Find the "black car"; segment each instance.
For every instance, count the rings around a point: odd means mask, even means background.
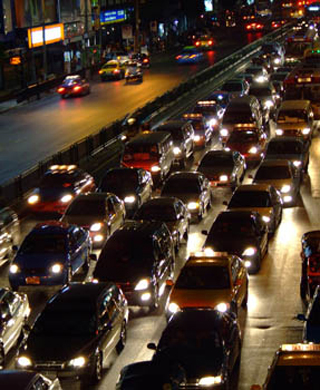
[[[186,381],[185,371],[179,363],[171,364],[163,359],[158,361],[154,359],[155,360],[138,362],[127,365],[121,369],[116,386],[116,390],[161,390],[166,389],[177,390],[181,389],[180,385],[184,385]]]
[[[178,172],[171,174],[165,182],[161,192],[161,196],[173,196],[182,200],[186,205],[193,219],[198,221],[202,220],[206,210],[211,208],[213,199],[209,180],[200,172],[187,171],[185,172]]]
[[[153,182],[151,173],[142,168],[133,168],[119,167],[108,170],[101,180],[98,188],[98,192],[111,192],[115,194],[124,201],[127,217],[131,217],[142,204],[150,198],[152,194]]]
[[[245,159],[238,151],[216,150],[210,150],[204,155],[199,164],[197,171],[203,173],[209,180],[212,187],[221,186],[226,186],[230,187],[234,190],[243,180],[247,166],[246,165]]]
[[[21,348],[17,357],[16,366],[21,369],[28,369],[39,372],[48,372],[63,378],[77,378],[86,383],[96,383],[101,379],[103,368],[108,366],[114,349],[120,354],[125,345],[128,316],[128,309],[127,302],[121,290],[112,283],[73,283],[61,290],[50,299],[43,310],[36,319],[24,344]]]
[[[43,375],[33,371],[6,370],[2,370],[0,373],[0,388],[4,390],[10,389],[19,390],[62,390],[60,383],[58,378],[51,380]]]
[[[213,250],[219,252],[226,252],[237,255],[244,260],[249,273],[255,273],[260,270],[261,262],[268,250],[268,230],[259,213],[254,211],[240,211],[235,210],[220,212],[211,227],[208,233],[205,229],[202,233],[207,235],[204,248],[209,247]]]
[[[216,389],[218,390],[230,388],[230,383],[233,372],[240,362],[241,346],[241,335],[239,325],[234,316],[209,309],[196,310],[194,309],[186,309],[177,313],[170,320],[163,332],[157,347],[152,343],[148,344],[148,348],[156,351],[153,357],[154,362],[163,360],[177,364],[178,361],[186,372],[186,383],[183,388],[188,389]]]
[[[274,160],[283,159],[291,161],[294,167],[299,171],[301,177],[308,171],[309,159],[310,154],[309,149],[310,143],[307,141],[305,141],[299,137],[289,136],[282,137],[276,137],[270,140],[267,146],[267,152],[266,150],[265,160]]]
[[[9,260],[12,252],[12,245],[18,245],[20,239],[20,225],[19,221],[18,216],[15,211],[8,207],[0,208],[0,238],[1,236],[0,243],[0,265],[1,265]]]
[[[168,280],[172,280],[174,274],[175,260],[174,247],[172,237],[165,223],[152,221],[127,221],[122,228],[116,231],[106,243],[100,254],[96,267],[93,273],[93,278],[102,281],[112,281],[121,287],[128,301],[129,305],[136,306],[147,306],[152,310],[158,308],[161,297],[165,290],[166,284]],[[96,256],[92,254],[92,259]]]
[[[173,197],[157,197],[149,200],[140,207],[134,216],[134,220],[152,220],[165,222],[170,231],[171,232],[176,250],[178,250],[181,242],[183,239],[187,242],[188,239],[189,225],[191,217],[184,203],[180,199]]]

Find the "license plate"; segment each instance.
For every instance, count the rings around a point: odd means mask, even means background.
[[[40,277],[38,276],[33,276],[29,277],[26,277],[26,284],[35,285],[39,285],[40,283]]]

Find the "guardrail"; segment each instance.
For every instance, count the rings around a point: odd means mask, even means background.
[[[34,167],[0,186],[0,196],[4,198],[5,202],[12,205],[22,200],[25,195],[38,185],[41,178],[50,165],[59,164],[76,164],[83,168],[92,172],[97,164],[95,161],[99,161],[98,155],[102,153],[104,161],[100,161],[99,164],[104,164],[109,160],[114,160],[120,157],[122,145],[120,138],[121,134],[124,130],[122,124],[128,116],[128,113],[126,116],[101,129],[101,130],[75,143],[69,147],[40,162]],[[185,99],[185,105],[191,102],[186,98],[201,88],[206,84],[210,84],[219,78],[230,69],[242,63],[255,54],[264,41],[271,39],[278,39],[292,27],[288,26],[281,31],[275,31],[237,51],[208,68],[202,71],[177,87],[148,103],[143,107],[136,110],[131,116],[136,118],[137,122],[141,123],[148,120],[154,122],[167,111],[170,111],[175,104],[180,101]]]

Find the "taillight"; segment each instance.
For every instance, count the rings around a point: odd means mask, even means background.
[[[312,256],[308,258],[309,266],[309,270],[314,273],[320,272],[320,258],[317,256]]]
[[[150,61],[148,59],[144,59],[143,62],[144,63],[148,63]]]
[[[65,90],[65,88],[63,87],[59,87],[61,88],[58,88],[57,92],[59,93],[63,93]]]
[[[80,86],[75,86],[74,88],[73,86],[73,91],[77,92],[81,90],[83,88]]]
[[[213,44],[213,41],[211,40],[209,40],[208,44],[211,45]]]
[[[120,70],[118,69],[116,69],[112,72],[115,74],[121,73],[120,72]]]
[[[246,28],[248,30],[252,28],[252,26],[251,25],[247,25]]]
[[[99,70],[99,72],[97,73],[102,74],[103,72],[103,70]]]
[[[177,57],[176,55],[176,59],[181,59],[182,57],[182,55],[178,55]]]
[[[201,45],[200,44],[200,42],[198,41],[194,44],[197,46]]]

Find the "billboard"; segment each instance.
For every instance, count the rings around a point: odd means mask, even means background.
[[[113,10],[105,11],[100,13],[100,23],[101,25],[106,24],[114,23],[118,22],[122,22],[126,20],[126,13],[124,9],[120,9],[122,10]]]
[[[60,24],[49,25],[45,26],[45,41],[46,45],[50,44],[64,40],[64,28],[63,23],[58,23]],[[29,48],[31,48],[38,47],[43,45],[43,27],[38,27],[34,28],[28,29],[28,44]]]

